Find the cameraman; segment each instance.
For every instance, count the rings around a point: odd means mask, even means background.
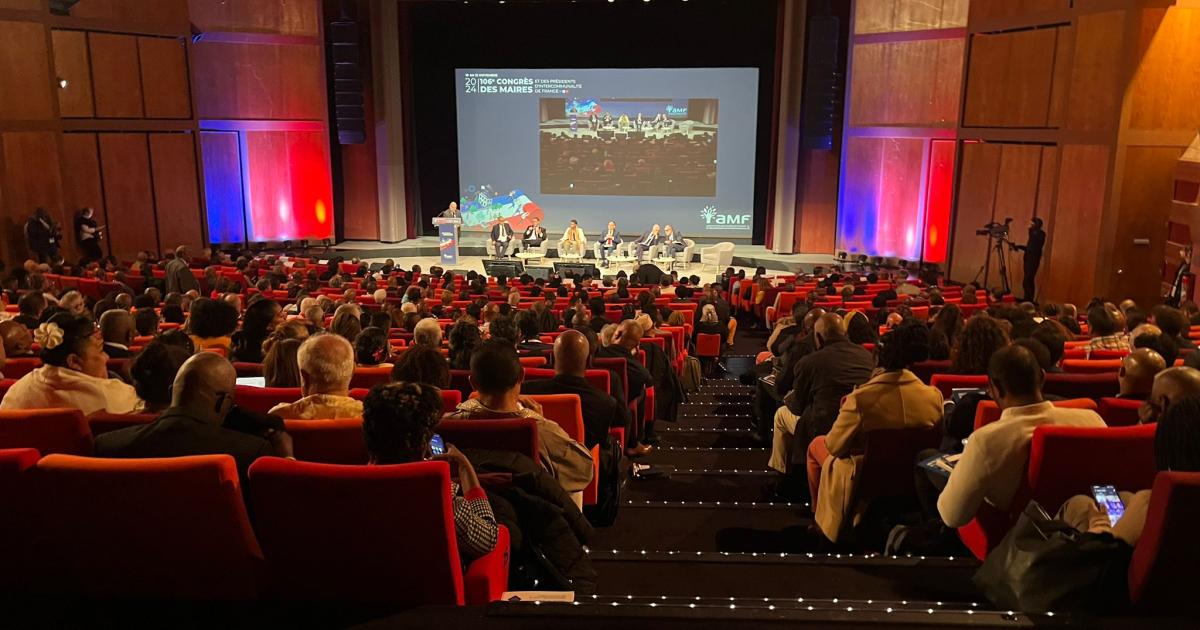
[[[1035,301],[1035,279],[1041,260],[1045,243],[1046,235],[1043,229],[1043,220],[1038,217],[1033,217],[1028,226],[1028,239],[1025,245],[1016,247],[1024,252],[1023,300],[1031,302]]]

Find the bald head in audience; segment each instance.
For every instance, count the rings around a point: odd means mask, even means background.
[[[0,337],[3,341],[3,347],[7,357],[13,358],[31,355],[32,338],[30,331],[23,325],[13,320],[0,321]]]
[[[1200,370],[1188,367],[1171,367],[1159,372],[1154,379],[1150,395],[1140,409],[1139,414],[1143,423],[1155,423],[1164,412],[1175,402],[1183,398],[1200,395]]]
[[[129,312],[121,309],[111,309],[103,313],[100,318],[99,327],[104,342],[126,346],[130,345],[135,335],[134,318]]]
[[[634,351],[638,348],[643,332],[642,328],[635,320],[624,320],[618,325],[613,337],[613,344],[626,348],[627,350]]]
[[[442,330],[436,319],[426,317],[418,321],[413,330],[413,343],[427,346],[436,349],[440,347],[442,339]]]
[[[227,359],[217,354],[209,352],[200,352],[188,359],[180,368],[172,385],[172,407],[184,408],[188,414],[219,426],[233,405],[233,396],[236,384],[236,371]]]
[[[590,345],[588,339],[580,332],[576,330],[567,330],[558,336],[553,346],[554,360],[556,373],[567,376],[584,377],[590,357]]]
[[[1142,348],[1133,351],[1123,359],[1119,373],[1120,391],[1120,396],[1124,398],[1145,399],[1151,392],[1156,375],[1166,369],[1165,359],[1152,349]]]
[[[817,349],[823,347],[834,341],[845,339],[847,335],[843,319],[835,313],[823,313],[815,322],[813,330]]]
[[[306,396],[321,394],[348,396],[355,360],[353,348],[347,339],[338,334],[318,334],[308,338],[299,348],[297,356],[300,372],[302,393]]]

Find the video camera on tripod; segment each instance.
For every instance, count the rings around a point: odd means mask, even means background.
[[[976,234],[982,236],[987,236],[999,240],[1003,240],[1008,238],[1010,231],[1010,226],[1013,220],[1011,217],[1007,217],[1003,223],[993,222],[986,223],[981,229],[976,229]]]

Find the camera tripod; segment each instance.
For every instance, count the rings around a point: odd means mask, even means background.
[[[1008,253],[1017,247],[1005,236],[1000,236],[992,234],[988,234],[989,245],[984,263],[980,268],[974,279],[975,286],[980,286],[981,276],[985,282],[989,275],[991,260],[994,253],[997,260],[1001,283],[1004,294],[1011,294],[1008,266]]]

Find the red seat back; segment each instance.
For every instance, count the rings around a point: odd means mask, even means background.
[[[538,435],[535,421],[527,418],[499,419],[442,420],[435,430],[445,441],[459,448],[477,448],[518,452],[538,462]]]
[[[0,400],[7,392],[17,381],[16,379],[11,379],[8,378],[0,380]]]
[[[91,456],[93,452],[92,435],[82,412],[74,408],[56,408],[52,409],[0,410],[0,448],[34,448],[44,454],[57,453]]]
[[[546,357],[538,355],[539,356],[523,356],[518,358],[521,366],[529,368],[540,368],[547,365],[548,361]]]
[[[255,598],[262,556],[246,514],[234,460],[226,454],[156,459],[103,459],[51,454],[40,461],[33,472],[34,508],[38,518],[39,556],[46,569],[43,586],[57,592],[97,597],[194,600],[238,600]]]
[[[1117,395],[1119,388],[1117,372],[1113,371],[1104,373],[1090,374],[1076,374],[1054,373],[1046,374],[1043,393],[1066,398],[1087,398],[1098,399]]]
[[[1154,448],[1155,424],[1132,427],[1092,428],[1046,425],[1035,429],[1031,444],[1027,475],[1030,497],[1050,511],[1054,511],[1074,494],[1090,494],[1092,484],[1111,484],[1122,490],[1134,491],[1151,488],[1156,470]],[[1014,501],[1013,510],[1022,510],[1026,501]]]
[[[438,461],[384,466],[340,466],[267,457],[258,459],[249,470],[249,491],[259,537],[266,558],[272,595],[290,600],[377,603],[396,605],[462,605],[464,601],[463,575],[456,542],[448,463]]]
[[[933,375],[949,373],[950,369],[950,360],[930,360],[913,364],[911,370],[923,383],[930,384]]]
[[[153,413],[131,414],[115,414],[101,411],[93,414],[86,419],[92,435],[96,436],[116,430],[151,423],[158,417]]]
[[[0,588],[22,587],[29,581],[29,570],[34,564],[29,543],[25,538],[32,528],[28,521],[33,517],[27,508],[28,470],[36,464],[41,455],[36,449],[26,448],[0,449],[0,505],[6,506],[4,516],[0,518],[0,558],[4,558],[4,570],[0,572]]]
[[[455,389],[446,389],[441,390],[441,394],[443,405],[443,412],[448,413],[453,412],[463,400],[461,392]]]
[[[988,377],[984,375],[934,374],[931,379],[930,385],[938,389],[942,393],[943,399],[950,399],[954,389],[975,388],[987,388]]]
[[[696,336],[695,352],[698,357],[719,357],[721,353],[722,336],[717,334],[707,334],[701,333]]]
[[[989,400],[981,400],[976,408],[974,431],[1000,419],[1001,411],[995,401]],[[1054,406],[1063,408],[1097,410],[1097,405],[1092,399],[1084,398],[1080,399],[1074,399],[1051,401]]]
[[[336,464],[364,465],[369,461],[362,430],[363,421],[361,417],[347,418],[314,420],[302,419],[284,419],[285,429],[292,439],[295,457],[301,461]]]
[[[1132,426],[1140,423],[1139,411],[1144,402],[1140,400],[1106,397],[1099,400],[1098,412],[1110,427],[1125,426]]]
[[[353,373],[350,384],[350,388],[370,388],[379,384],[383,384],[391,382],[392,367],[355,367]]]
[[[584,427],[580,397],[576,394],[551,394],[547,395],[535,395],[530,397],[542,406],[543,416],[559,425],[569,437],[579,442],[584,442]]]
[[[17,358],[9,358],[4,365],[3,369],[3,373],[6,379],[19,379],[42,365],[40,358],[34,357],[21,357]]]
[[[909,428],[866,431],[866,443],[864,459],[856,492],[859,500],[888,497],[915,497],[915,488],[911,471],[917,454],[926,449],[938,447],[942,437],[942,428],[940,423],[928,428]]]
[[[238,377],[252,377],[263,376],[263,363],[233,362],[232,363]]]
[[[1122,363],[1122,359],[1108,359],[1098,360],[1093,358],[1084,360],[1076,359],[1063,359],[1062,366],[1064,372],[1070,374],[1099,374],[1119,371]]]
[[[1130,565],[1128,577],[1130,598],[1135,606],[1145,612],[1161,615],[1196,610],[1200,604],[1195,595],[1194,568],[1200,564],[1200,549],[1195,540],[1196,523],[1200,521],[1200,472],[1160,472],[1154,480],[1151,499],[1141,537],[1136,545]]]
[[[235,400],[237,405],[249,411],[265,413],[278,404],[283,403],[292,403],[304,397],[300,388],[262,388],[240,385],[235,388]]]

